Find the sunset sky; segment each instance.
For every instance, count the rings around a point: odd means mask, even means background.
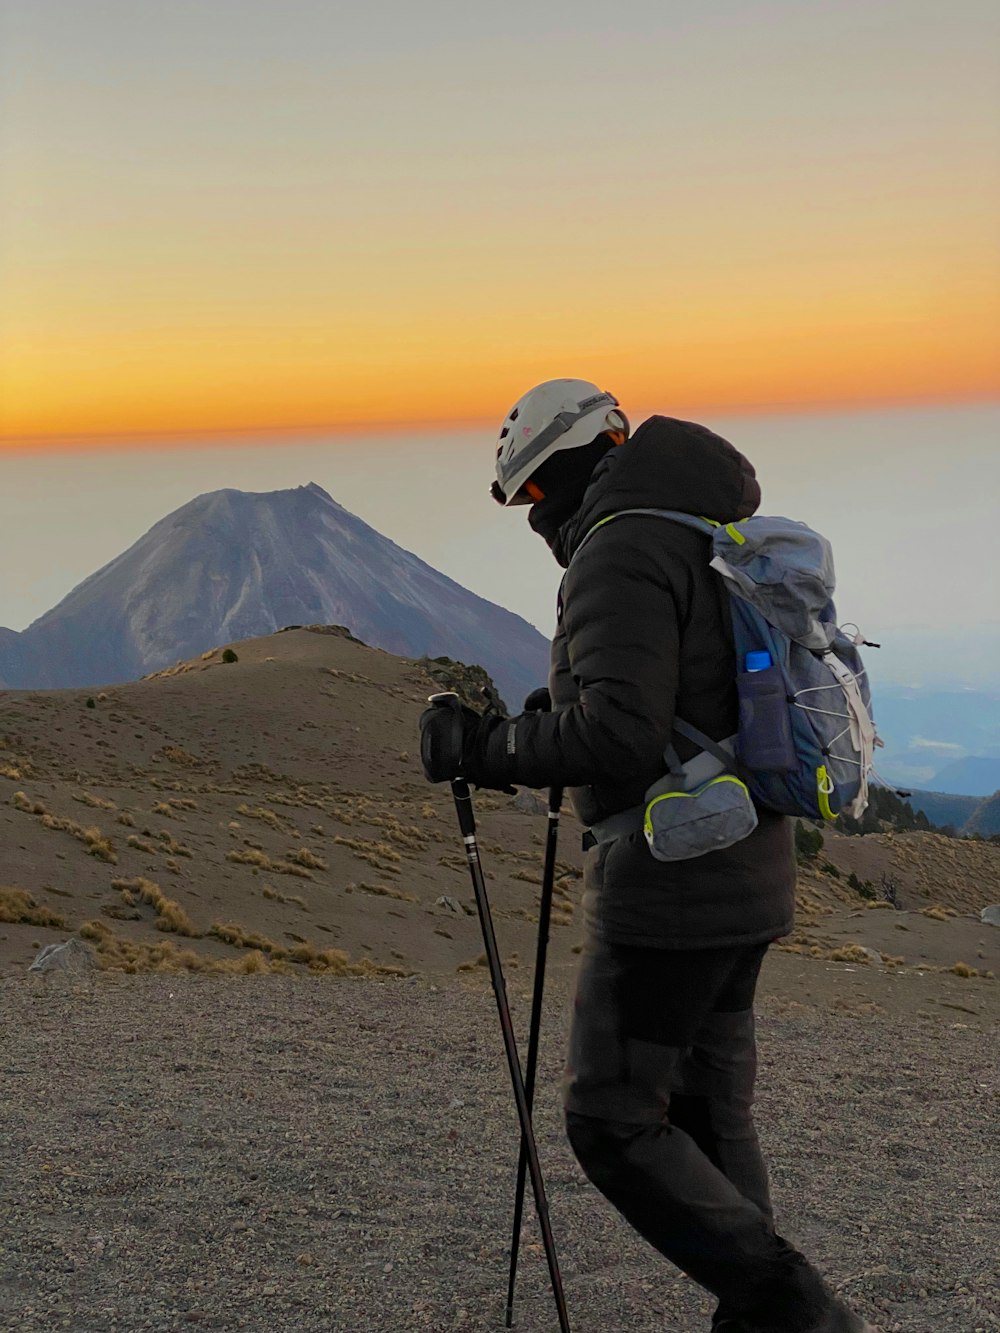
[[[474,422],[496,419],[530,383],[559,373],[590,377],[642,407],[668,400],[673,413],[983,400],[1000,394],[1000,5],[994,0],[735,0],[509,1],[488,7],[461,0],[356,4],[327,0],[0,0],[0,449],[100,447],[117,436]]]

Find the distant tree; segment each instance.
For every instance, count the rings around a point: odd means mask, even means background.
[[[859,879],[856,873],[852,871],[848,877],[848,884],[861,898],[870,901],[875,901],[878,896],[875,887],[871,881]]]
[[[222,654],[222,663],[233,663],[239,661],[238,656],[232,648],[226,648]]]
[[[880,880],[881,893],[884,901],[888,902],[894,907],[898,909],[899,905],[899,886],[897,878],[883,871]]]
[[[873,785],[869,792],[869,804],[859,820],[845,814],[838,816],[837,824],[838,830],[850,836],[858,836],[890,829],[894,831],[929,831],[934,827],[923,812],[915,812],[912,805],[891,788]]]
[[[796,855],[799,860],[814,860],[822,849],[824,844],[823,836],[819,829],[810,827],[801,821],[796,821],[795,830],[795,845]]]

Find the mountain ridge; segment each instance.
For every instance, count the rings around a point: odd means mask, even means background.
[[[513,703],[547,678],[548,641],[524,619],[474,593],[393,542],[339,504],[317,483],[277,491],[248,493],[231,487],[201,494],[156,522],[142,537],[75,586],[61,601],[21,632],[0,630],[0,682],[7,688],[60,688],[123,683],[223,643],[269,633],[292,623],[344,623],[366,644],[415,657],[444,655],[470,663],[482,663]]]

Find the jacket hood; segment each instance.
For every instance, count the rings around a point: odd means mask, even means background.
[[[752,464],[729,442],[700,424],[657,415],[645,421],[625,444],[610,451],[596,467],[579,509],[549,540],[550,547],[564,568],[586,533],[603,518],[628,508],[668,508],[726,523],[750,517],[760,505],[761,493]]]

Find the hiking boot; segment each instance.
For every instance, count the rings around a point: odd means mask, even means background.
[[[845,1305],[838,1301],[819,1322],[802,1331],[805,1333],[879,1333],[876,1329],[860,1316],[853,1312]]]
[[[879,1329],[848,1308],[843,1301],[836,1301],[820,1318],[818,1324],[810,1324],[805,1328],[798,1327],[794,1333],[879,1333]],[[717,1312],[712,1321],[712,1333],[766,1333],[784,1333],[777,1325],[751,1324],[746,1320],[726,1316]]]
[[[806,1329],[797,1330],[796,1333],[880,1333],[876,1328],[838,1301],[836,1306],[830,1309],[821,1319],[819,1323],[814,1323]],[[720,1319],[713,1319],[712,1333],[758,1333],[762,1326],[750,1324],[741,1319],[724,1317]]]

